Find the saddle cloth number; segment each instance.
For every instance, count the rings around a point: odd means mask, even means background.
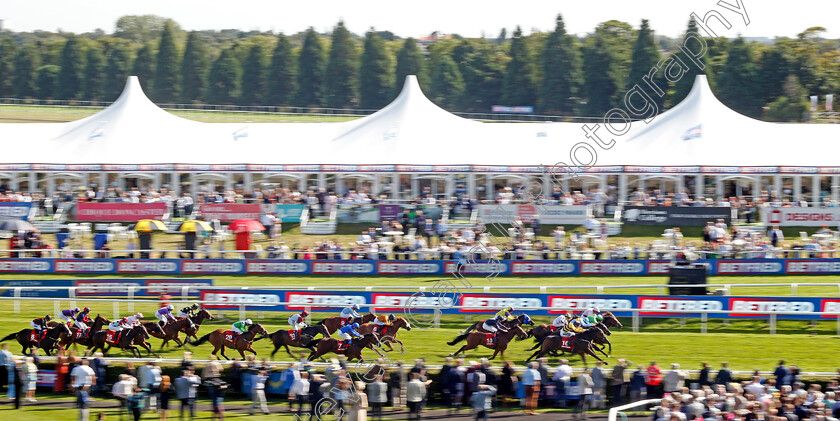
[[[350,341],[345,340],[338,343],[337,350],[339,351],[343,351],[345,350],[349,347]]]
[[[224,336],[226,341],[232,342],[234,341],[235,333],[236,332],[230,331],[225,331],[225,332]]]
[[[290,337],[291,340],[294,341],[298,340],[299,338],[296,337],[296,330],[289,330],[288,333]]]
[[[75,336],[76,339],[80,339],[86,337],[88,332],[89,332],[90,328],[89,328],[85,330],[78,329]]]
[[[116,344],[119,338],[119,332],[109,330],[106,334],[106,342],[113,344]]]
[[[485,340],[486,346],[493,346],[495,343],[495,335],[491,334],[485,334]]]
[[[572,341],[573,337],[561,337],[561,348],[565,350],[571,350],[572,348]]]

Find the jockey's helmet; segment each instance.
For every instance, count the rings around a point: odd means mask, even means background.
[[[196,309],[200,308],[199,304],[195,303],[191,306],[192,309]]]
[[[388,318],[390,321],[394,321],[396,318],[396,316],[392,313],[393,314],[389,314]]]
[[[354,310],[358,310],[360,309],[360,305],[358,304],[353,304],[353,306],[351,308]]]
[[[46,315],[45,318],[46,321],[50,321],[52,319],[50,315]]]
[[[595,319],[597,322],[601,322],[605,319],[604,318],[603,316],[599,314],[600,315],[596,315]]]
[[[251,319],[246,319],[245,322],[246,325],[252,325],[253,323]]]
[[[357,323],[353,323],[352,327],[357,329],[361,326]]]
[[[597,307],[593,307],[592,310],[596,313],[600,313],[600,309]]]
[[[143,314],[139,312],[136,314],[137,318],[143,318]]]
[[[170,305],[167,305],[167,309],[171,311],[174,310],[174,306],[172,304],[168,304]]]
[[[303,317],[305,317],[309,315],[309,312],[305,310],[304,310],[299,314]]]
[[[507,311],[511,313],[514,312],[514,308],[511,306],[510,305],[507,309]]]
[[[76,307],[72,310],[77,313],[81,310],[77,307]]]
[[[92,310],[88,307],[85,307],[84,310],[84,312],[88,313],[89,312]]]

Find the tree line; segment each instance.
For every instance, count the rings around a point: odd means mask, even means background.
[[[539,113],[568,116],[598,116],[615,107],[621,107],[626,91],[642,81],[665,57],[682,54],[677,47],[685,41],[655,35],[646,19],[637,30],[629,23],[613,20],[601,23],[589,34],[581,38],[566,32],[562,16],[557,16],[554,31],[524,34],[518,26],[509,38],[505,29],[495,39],[446,36],[431,40],[401,39],[386,31],[369,30],[363,37],[353,34],[339,21],[329,34],[320,34],[311,28],[299,34],[227,31],[183,31],[175,21],[151,15],[119,18],[114,33],[0,33],[0,97],[106,101],[117,99],[128,75],[137,75],[146,94],[157,103],[193,103],[377,109],[387,104],[399,93],[406,75],[414,74],[431,100],[450,111],[489,112],[492,105],[534,106]],[[707,52],[701,59],[705,70],[693,67],[675,83],[668,82],[663,70],[653,74],[658,86],[668,86],[664,96],[653,96],[660,110],[675,105],[687,95],[697,74],[706,74],[717,96],[728,106],[745,115],[777,121],[801,120],[807,108],[807,95],[840,94],[840,42],[821,38],[824,27],[808,28],[795,38],[778,38],[770,44],[741,39],[706,38]],[[686,34],[697,33],[696,23],[689,20]]]

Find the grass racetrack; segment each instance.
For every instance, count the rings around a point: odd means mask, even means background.
[[[615,329],[610,339],[613,344],[613,353],[607,361],[612,364],[618,358],[626,358],[636,365],[656,361],[662,366],[678,361],[684,369],[700,369],[700,361],[708,361],[716,367],[723,361],[729,361],[733,370],[771,370],[781,358],[799,366],[803,372],[828,372],[837,370],[838,363],[824,351],[836,348],[840,341],[836,335],[837,319],[829,319],[812,324],[807,321],[779,321],[776,336],[770,336],[767,320],[737,320],[726,323],[722,320],[709,319],[708,334],[700,334],[700,319],[681,320],[668,318],[642,318],[641,332],[633,334],[629,319],[623,319],[624,329]],[[398,338],[405,343],[406,354],[394,352],[389,355],[394,361],[401,359],[407,361],[422,357],[430,364],[439,364],[460,346],[449,346],[445,344],[469,324],[463,315],[444,315],[440,328],[415,328],[410,332],[400,331]],[[248,277],[214,276],[217,285],[305,287],[310,286],[358,287],[363,286],[431,286],[435,281],[431,278],[405,277]],[[548,292],[579,293],[594,293],[593,290],[563,290],[561,286],[578,285],[618,285],[665,284],[665,277],[505,277],[489,282],[482,278],[472,278],[473,285],[526,286],[560,286]],[[733,284],[732,295],[790,296],[790,287],[738,288],[738,283],[764,283],[815,282],[829,284],[824,287],[799,287],[798,296],[836,296],[838,279],[834,276],[778,277],[712,277],[708,282]],[[11,302],[7,301],[0,308],[1,335],[29,327],[30,319],[53,313],[53,301],[23,301],[20,314],[13,314]],[[286,321],[290,313],[249,311],[247,316],[265,325],[269,332],[289,328]],[[513,343],[504,356],[520,365],[529,356],[532,339]],[[216,312],[217,320],[202,326],[199,336],[214,328],[228,328],[238,315],[238,311]],[[114,304],[100,299],[78,299],[76,305],[87,306],[109,318],[114,316]],[[46,279],[79,278],[55,275],[4,275],[3,279]],[[468,352],[464,358],[468,361],[491,356],[492,350],[482,347]],[[198,360],[206,358],[213,349],[209,344],[196,347],[188,346]],[[254,343],[259,357],[267,356],[273,348],[266,339]],[[144,312],[148,320],[157,307],[154,303],[136,303],[135,310]],[[652,289],[624,289],[615,291],[622,294],[658,294]],[[160,354],[164,357],[180,358],[182,349],[171,348]],[[273,360],[292,360],[282,348]],[[550,316],[534,316],[536,323],[550,323]],[[336,313],[313,313],[313,322]],[[126,304],[122,303],[119,310],[122,315],[127,315]],[[472,321],[484,319],[487,315],[473,315]],[[109,356],[128,356],[114,350]],[[156,350],[161,340],[151,338]],[[62,300],[61,308],[69,307],[69,301]],[[20,352],[19,346],[13,344],[12,352]],[[300,355],[309,352],[300,348]],[[100,276],[104,279],[116,276]]]

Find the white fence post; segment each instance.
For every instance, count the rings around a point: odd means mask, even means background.
[[[135,297],[135,287],[133,286],[128,286],[127,295],[128,300],[127,309],[129,314],[134,314],[135,310],[133,301]]]
[[[114,301],[113,304],[113,316],[115,320],[119,318],[120,314],[120,306],[118,301]]]
[[[21,287],[15,287],[14,290],[14,298],[15,296],[14,304],[14,308],[13,312],[16,314],[20,313],[20,305]]]
[[[72,287],[68,288],[68,296],[70,299],[70,307],[77,307],[77,304],[75,299],[76,297],[76,287]]]
[[[247,318],[246,315],[246,309],[245,304],[240,304],[239,307],[239,320],[244,320]]]
[[[632,314],[632,324],[634,334],[639,332],[640,321],[639,312],[637,311],[633,311]]]
[[[707,326],[708,314],[706,313],[701,313],[701,320],[700,325],[701,323],[701,328],[700,333],[702,334],[706,334],[707,332]]]
[[[777,322],[776,318],[776,314],[770,314],[769,322],[770,326],[770,334],[775,336],[776,332],[776,322]]]
[[[58,317],[61,311],[61,307],[60,300],[55,300],[54,303],[54,310],[55,318],[59,318]]]

